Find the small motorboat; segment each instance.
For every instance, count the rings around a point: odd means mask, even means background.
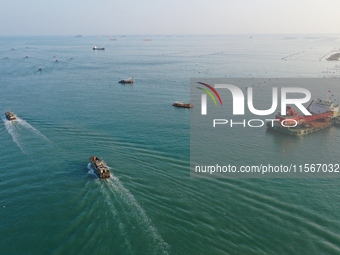
[[[91,156],[90,159],[90,161],[94,169],[96,174],[97,174],[100,179],[105,179],[110,178],[110,172],[108,167],[105,162],[98,157],[96,156]]]
[[[94,46],[93,49],[94,50],[105,50],[105,48],[101,48],[101,47]]]
[[[14,113],[12,112],[5,112],[5,115],[8,120],[13,121],[11,120],[16,120],[16,117]]]

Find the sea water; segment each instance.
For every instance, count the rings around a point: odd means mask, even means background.
[[[291,35],[169,36],[153,36],[151,41],[144,41],[144,36],[60,37],[0,37],[0,108],[3,113],[9,110],[15,112],[18,120],[10,122],[2,115],[0,129],[0,254],[252,254],[340,254],[340,224],[338,218],[340,211],[339,179],[200,179],[190,178],[189,164],[190,110],[172,107],[174,101],[190,101],[190,78],[233,77],[249,78],[256,77],[340,77],[340,64],[326,61],[327,54],[340,48],[340,35]],[[243,149],[250,145],[255,152],[247,161],[265,162],[269,158],[294,157],[294,148],[299,147],[300,154],[308,157],[311,152],[320,151],[318,160],[323,161],[330,152],[336,163],[340,145],[340,129],[332,128],[301,138],[295,138],[266,132],[264,128],[254,130],[255,144],[243,141],[241,147],[225,146],[226,154],[234,160],[243,160]],[[104,182],[97,178],[88,164],[90,155],[97,155],[106,161],[113,175]],[[136,82],[132,85],[117,82],[132,76]],[[93,51],[92,46],[105,47],[105,51]],[[235,145],[237,137],[230,134],[230,144]],[[340,99],[340,89],[333,92]],[[327,140],[327,147],[321,144]]]

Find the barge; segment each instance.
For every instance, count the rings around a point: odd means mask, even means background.
[[[16,120],[16,117],[14,113],[12,112],[5,112],[5,117],[6,115],[7,120],[12,121],[12,120]]]
[[[105,162],[98,157],[96,156],[91,156],[90,159],[90,161],[95,172],[98,176],[101,179],[105,179],[110,178],[110,172],[108,167]]]
[[[299,136],[315,132],[333,126],[340,126],[339,111],[339,106],[335,105],[334,101],[328,100],[323,100],[319,99],[316,101],[313,100],[307,108],[313,115],[306,116],[297,114],[291,106],[287,106],[287,110],[286,115],[276,115],[275,118],[277,121],[267,123],[267,128],[270,130],[278,131],[282,133],[294,136]]]

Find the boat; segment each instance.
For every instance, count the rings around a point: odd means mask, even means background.
[[[101,47],[94,46],[93,49],[94,50],[105,50],[105,48],[101,48]]]
[[[339,127],[340,127],[340,116],[338,116],[334,118],[333,121],[332,120],[334,126]]]
[[[133,84],[134,82],[133,77],[130,77],[130,78],[118,81],[120,82],[118,83],[125,84]]]
[[[340,57],[340,53],[336,53],[334,54],[333,54],[326,59],[328,61],[339,61]]]
[[[100,179],[105,179],[110,178],[110,172],[108,168],[108,167],[105,162],[98,157],[96,156],[91,156],[90,159],[90,161],[94,169],[96,174],[97,174]]]
[[[180,102],[177,101],[173,103],[172,106],[184,108],[193,108],[193,103],[190,103]]]
[[[5,115],[8,120],[13,121],[11,120],[16,120],[16,117],[13,112],[5,112]]]
[[[290,135],[295,136],[299,136],[311,133],[327,128],[331,127],[332,125],[339,126],[339,106],[335,105],[334,101],[328,99],[326,100],[319,99],[311,102],[307,108],[312,115],[305,116],[303,115],[299,115],[291,106],[287,106],[285,116],[279,114],[275,116],[276,121],[271,121],[266,124],[268,129],[278,131]]]
[[[340,121],[338,120],[336,121],[334,121],[333,124],[334,126],[339,127],[340,127]]]

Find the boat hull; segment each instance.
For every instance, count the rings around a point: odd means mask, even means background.
[[[182,108],[192,108],[193,106],[190,102],[189,104],[181,103],[175,103],[173,104],[172,105],[172,106]]]
[[[120,81],[119,82],[119,83],[124,84],[132,84],[135,82],[132,80],[122,80]]]
[[[7,120],[12,121],[12,120],[16,120],[16,115],[15,117],[14,113],[10,112],[6,112],[5,115]]]
[[[310,127],[304,127],[300,126],[294,127],[284,127],[280,125],[272,125],[271,121],[267,123],[267,126],[268,130],[271,130],[280,132],[288,135],[295,136],[300,136],[305,135],[318,131],[328,128],[332,126],[332,122],[328,121],[329,122],[319,122],[316,126],[314,122],[314,125]]]
[[[105,179],[110,178],[110,172],[107,166],[104,161],[103,161],[99,158],[96,156],[91,156],[90,159],[91,164],[95,172],[98,176],[101,179]]]

